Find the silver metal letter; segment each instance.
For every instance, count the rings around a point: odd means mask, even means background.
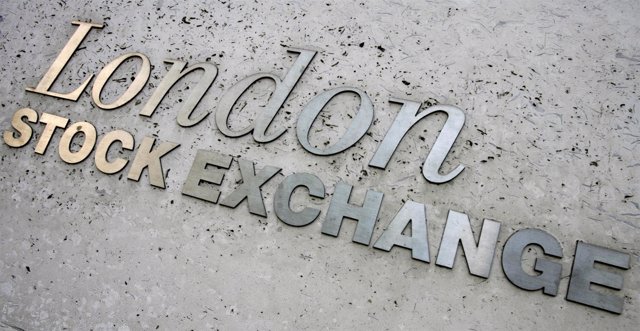
[[[242,159],[237,159],[240,166],[240,171],[243,183],[235,189],[232,193],[221,201],[220,204],[231,208],[236,208],[246,197],[248,204],[249,212],[253,214],[265,217],[267,216],[260,188],[264,184],[281,170],[281,168],[270,166],[266,166],[256,174],[254,162]]]
[[[307,188],[310,196],[320,198],[324,198],[325,192],[325,187],[321,180],[315,175],[307,173],[295,173],[286,177],[279,185],[275,193],[274,202],[274,210],[277,217],[286,224],[293,226],[305,226],[313,222],[320,214],[320,210],[312,208],[306,207],[302,210],[298,212],[294,211],[290,208],[290,199],[295,189],[299,187],[303,187]]]
[[[488,278],[490,273],[495,253],[495,249],[501,225],[496,221],[488,219],[484,220],[478,243],[476,244],[468,216],[466,214],[450,210],[448,215],[447,220],[440,245],[436,262],[437,265],[449,268],[453,267],[460,242],[461,243],[470,273],[479,277]]]
[[[316,53],[315,51],[300,49],[289,49],[288,52],[300,54],[290,69],[282,80],[277,76],[269,73],[261,73],[252,75],[238,82],[225,93],[221,98],[218,105],[215,116],[216,124],[218,128],[225,136],[232,137],[239,137],[253,131],[254,140],[261,143],[273,141],[285,132],[287,128],[281,128],[269,135],[265,134],[267,130],[288,96],[312,60]],[[228,127],[228,118],[233,107],[242,94],[252,85],[258,81],[265,78],[273,80],[276,85],[275,90],[271,96],[268,103],[265,108],[255,121],[244,128],[236,131],[232,130]]]
[[[317,96],[308,103],[303,110],[298,119],[297,126],[297,136],[300,143],[305,149],[313,154],[320,155],[329,155],[336,154],[345,150],[353,145],[364,136],[373,120],[374,112],[372,103],[366,93],[356,88],[348,87],[342,87],[326,91]],[[352,92],[358,94],[360,98],[360,105],[358,113],[343,136],[335,144],[324,149],[313,147],[309,141],[309,135],[311,127],[316,118],[328,102],[337,95],[346,92]]]
[[[127,178],[138,182],[144,169],[148,167],[148,175],[150,184],[160,188],[165,188],[164,174],[162,169],[161,158],[179,146],[179,144],[170,142],[162,142],[156,149],[152,151],[155,140],[154,138],[146,136],[143,140],[138,149]]]
[[[382,203],[383,193],[368,189],[362,206],[357,206],[349,203],[352,186],[343,182],[340,182],[336,184],[334,193],[324,222],[321,229],[322,233],[336,237],[338,236],[344,217],[357,221],[356,229],[353,237],[353,241],[364,245],[369,245],[373,232],[378,213]]]
[[[531,275],[523,270],[522,265],[522,256],[525,249],[530,245],[536,245],[542,248],[544,255],[561,258],[563,253],[562,248],[558,241],[552,236],[546,232],[538,229],[533,229],[527,228],[518,231],[511,235],[504,246],[502,256],[502,264],[503,270],[508,280],[516,286],[522,289],[532,291],[543,289],[543,293],[554,297],[557,293],[562,271],[562,264],[543,259],[537,258],[533,269],[541,274],[535,275]]]
[[[448,117],[442,130],[436,140],[423,165],[422,171],[424,176],[429,182],[438,184],[448,182],[454,178],[464,170],[464,165],[459,165],[446,175],[440,175],[439,171],[447,155],[451,149],[463,126],[465,121],[465,115],[463,111],[456,107],[448,105],[437,105],[430,107],[418,114],[422,103],[395,98],[391,98],[390,102],[403,104],[400,111],[389,130],[380,144],[368,166],[385,169],[391,157],[402,139],[413,126],[422,119],[433,113],[442,112],[446,113]]]
[[[191,117],[194,110],[212,84],[216,77],[218,72],[217,68],[214,64],[206,62],[196,64],[185,69],[187,63],[179,60],[166,60],[163,62],[172,64],[171,68],[140,113],[140,115],[149,117],[152,116],[155,110],[169,91],[180,79],[197,70],[202,70],[203,74],[199,82],[196,86],[178,114],[177,119],[178,124],[184,127],[190,127],[197,124],[207,117],[209,112],[202,113],[194,118]]]
[[[198,150],[194,161],[190,171],[183,187],[182,194],[196,198],[213,203],[217,203],[220,193],[218,190],[199,185],[202,182],[218,185],[222,183],[226,171],[220,170],[229,168],[233,159],[227,155],[223,155],[213,151],[202,150]],[[206,168],[210,165],[214,166],[218,168]]]
[[[591,289],[591,284],[595,284],[616,290],[621,290],[623,287],[624,277],[620,274],[594,268],[595,262],[623,269],[629,269],[630,265],[630,255],[606,248],[578,241],[577,243],[574,261],[566,299],[570,301],[605,310],[617,314],[621,314],[623,309],[624,299],[617,296],[604,294]]]
[[[412,250],[412,258],[429,263],[430,259],[426,212],[426,205],[409,200],[405,203],[386,229],[376,242],[373,247],[381,250],[390,251],[394,245],[406,248]],[[401,234],[410,222],[411,226],[411,236]]]

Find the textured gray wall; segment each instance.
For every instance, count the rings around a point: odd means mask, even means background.
[[[428,2],[364,1],[360,2],[222,1],[218,2],[150,1],[65,1],[4,1],[0,3],[1,131],[10,129],[11,115],[23,106],[96,125],[99,135],[118,128],[132,132],[137,144],[147,135],[182,144],[162,161],[168,175],[166,191],[150,186],[146,175],[138,182],[126,180],[128,168],[120,174],[106,175],[96,170],[92,157],[77,165],[66,164],[57,156],[58,131],[45,155],[34,154],[35,138],[24,148],[14,149],[0,142],[0,329],[86,329],[103,330],[168,329],[527,329],[635,329],[640,323],[639,229],[640,225],[638,78],[640,53],[638,1],[466,1]],[[249,136],[228,139],[217,130],[212,115],[194,128],[180,128],[175,119],[188,83],[178,84],[152,118],[137,115],[167,71],[164,59],[181,59],[194,63],[208,60],[218,65],[219,75],[198,109],[213,112],[222,93],[245,76],[266,70],[282,76],[295,60],[285,47],[303,47],[319,51],[276,119],[276,125],[290,127],[282,137],[268,144],[258,144]],[[411,260],[409,251],[398,247],[388,253],[351,242],[355,223],[346,221],[337,239],[319,232],[336,182],[354,184],[353,200],[360,201],[368,187],[386,194],[373,238],[377,239],[406,199],[427,204],[432,264]],[[90,33],[53,88],[66,92],[119,55],[133,51],[146,54],[154,67],[148,84],[132,103],[108,112],[92,105],[89,87],[76,103],[24,91],[27,86],[35,86],[75,29],[73,19],[104,23],[105,27]],[[340,154],[326,157],[314,156],[302,149],[295,135],[295,123],[303,107],[318,93],[339,86],[355,86],[369,93],[375,108],[375,122],[360,143]],[[208,149],[255,161],[258,168],[271,164],[284,169],[263,187],[268,218],[249,215],[246,202],[233,209],[183,196],[181,190],[197,149]],[[443,169],[465,164],[466,170],[454,180],[442,185],[429,184],[419,170],[444,121],[443,115],[421,122],[403,141],[386,171],[366,166],[400,107],[387,101],[393,96],[429,103],[452,104],[466,111],[466,123]],[[624,311],[620,316],[564,300],[577,239],[631,254],[631,269],[624,272],[624,291],[611,293],[624,297]],[[501,249],[510,234],[523,227],[546,229],[564,246],[563,276],[557,297],[519,290],[506,279],[500,265]],[[449,209],[468,213],[477,234],[484,217],[503,222],[492,272],[487,280],[469,274],[461,252],[452,271],[433,263]],[[283,177],[295,172],[311,172],[320,177],[328,189],[325,199],[295,197],[293,205],[311,205],[323,211],[318,221],[299,229],[282,224],[273,213],[273,193]],[[345,95],[334,99],[314,126],[312,143],[335,142],[354,113],[358,99]],[[103,96],[106,100],[124,91],[135,65],[125,65],[115,74]],[[271,90],[267,83],[257,85],[241,102],[264,104]],[[241,179],[236,161],[222,183],[222,197],[229,194]],[[238,129],[255,114],[236,111],[230,124]],[[529,251],[525,265],[537,255]],[[35,124],[37,135],[45,125]]]

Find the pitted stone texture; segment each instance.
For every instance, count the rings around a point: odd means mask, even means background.
[[[93,124],[100,135],[118,128],[131,132],[139,145],[145,135],[182,145],[163,159],[167,190],[151,187],[145,174],[139,182],[127,181],[126,174],[104,175],[95,168],[92,157],[77,165],[66,164],[57,156],[58,132],[44,156],[34,154],[35,138],[24,148],[13,149],[0,142],[0,328],[33,330],[240,329],[544,329],[635,329],[640,324],[639,221],[640,212],[639,171],[639,4],[636,0],[608,2],[584,1],[327,1],[64,1],[4,1],[0,3],[1,69],[0,123],[3,131],[10,128],[11,115],[22,106]],[[502,222],[497,254],[489,280],[471,276],[460,253],[452,270],[410,259],[410,251],[394,247],[390,253],[351,243],[355,224],[346,219],[338,239],[320,233],[335,184],[342,180],[354,186],[352,200],[361,203],[367,188],[386,193],[372,242],[380,235],[407,199],[426,204],[433,262],[449,209],[467,213],[477,234],[484,217]],[[251,137],[227,138],[216,129],[213,113],[193,128],[181,128],[175,118],[196,77],[177,84],[150,119],[138,114],[168,69],[163,60],[212,61],[220,73],[196,111],[214,111],[221,95],[241,78],[263,71],[283,76],[295,59],[288,47],[315,49],[318,53],[276,117],[274,125],[288,128],[283,136],[268,144],[256,144]],[[104,29],[91,31],[52,89],[68,92],[124,52],[146,53],[152,64],[151,78],[141,93],[128,105],[106,112],[92,104],[89,87],[76,103],[24,91],[27,86],[35,86],[74,31],[73,20],[105,23]],[[318,93],[341,86],[355,86],[370,95],[376,113],[368,134],[346,152],[331,156],[315,156],[302,149],[294,132],[301,109]],[[208,149],[284,169],[263,187],[267,218],[250,215],[245,202],[232,209],[180,195],[197,149]],[[441,186],[427,183],[419,169],[445,120],[441,115],[421,122],[404,138],[385,171],[366,166],[400,108],[388,102],[390,96],[422,102],[424,108],[434,104],[452,104],[466,111],[466,123],[442,169],[446,172],[463,163],[467,168],[454,180]],[[619,316],[564,300],[577,239],[631,254],[631,269],[624,273],[624,312]],[[564,246],[563,275],[557,298],[523,291],[510,284],[499,267],[500,251],[510,233],[529,226],[550,232]],[[322,210],[319,220],[299,229],[280,223],[273,212],[273,195],[281,179],[295,171],[316,174],[328,188],[325,199],[294,197],[293,207],[307,205]],[[321,147],[336,142],[355,115],[359,99],[349,94],[333,99],[312,127],[311,143]],[[264,106],[273,88],[264,80],[243,96],[229,121],[232,128],[242,128],[255,114],[238,110],[247,102]],[[102,95],[110,101],[126,89],[139,64],[134,61],[118,69]],[[224,199],[242,180],[235,161],[220,188]],[[38,136],[44,125],[33,125]]]

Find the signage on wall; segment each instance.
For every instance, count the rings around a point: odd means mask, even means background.
[[[43,124],[34,153],[45,154],[53,136],[62,131],[58,147],[59,157],[67,164],[81,163],[93,154],[96,168],[105,175],[119,173],[129,165],[127,179],[138,182],[146,168],[151,186],[165,188],[165,179],[162,169],[162,158],[178,148],[179,144],[144,136],[136,149],[134,136],[125,130],[115,130],[99,134],[93,124],[86,122],[71,123],[68,118],[23,107],[13,114],[10,130],[4,131],[3,140],[9,147],[20,148],[29,144],[37,123]],[[283,104],[316,55],[316,51],[290,48],[286,50],[298,56],[283,78],[269,73],[256,73],[241,80],[224,92],[215,111],[215,120],[218,130],[227,137],[232,138],[251,134],[256,142],[267,143],[276,141],[287,128],[273,129],[271,125]],[[339,87],[319,93],[302,110],[297,120],[296,131],[298,142],[307,152],[317,155],[331,155],[341,153],[356,144],[368,131],[374,116],[373,104],[365,92],[355,87]],[[249,212],[262,217],[268,216],[260,188],[282,170],[278,167],[265,165],[256,171],[254,162],[241,158],[237,159],[243,181],[232,191],[223,193],[214,188],[221,184],[234,158],[219,151],[198,150],[182,188],[182,194],[233,209],[246,200]],[[368,163],[372,167],[385,169],[403,137],[417,123],[431,114],[440,112],[448,115],[445,124],[425,159],[422,169],[423,178],[430,183],[441,184],[454,180],[465,168],[461,164],[445,175],[439,171],[464,125],[465,113],[453,105],[434,105],[420,112],[421,102],[390,97],[390,102],[402,105],[399,112]],[[502,268],[507,280],[521,289],[557,296],[562,272],[563,247],[554,236],[540,229],[523,228],[512,234],[502,248]],[[566,300],[620,314],[623,310],[624,298],[590,288],[594,283],[615,290],[623,290],[623,271],[630,268],[630,256],[622,252],[579,241],[576,245]],[[489,278],[501,227],[501,222],[488,219],[483,220],[480,235],[474,236],[468,216],[461,212],[449,210],[435,264],[442,267],[453,268],[458,249],[462,247],[469,271],[475,277]],[[91,100],[104,111],[122,107],[137,96],[145,86],[151,71],[150,61],[143,53],[122,54],[110,62],[97,74],[91,88]],[[368,188],[362,205],[351,203],[350,196],[353,186],[340,181],[335,187],[321,230],[325,234],[336,237],[345,218],[357,222],[353,241],[367,246],[371,244],[374,229],[383,198],[383,193]],[[201,72],[200,78],[177,115],[177,123],[183,127],[194,127],[210,114],[195,109],[217,76],[217,67],[207,61],[188,66],[180,60],[165,60],[171,67],[140,112],[141,116],[152,117],[157,107],[178,81],[194,72]],[[374,248],[385,251],[397,246],[409,249],[413,259],[430,263],[426,205],[408,199],[398,210],[383,233],[373,243]],[[322,214],[320,210],[308,207],[298,212],[290,208],[290,200],[295,189],[304,186],[310,196],[323,199],[326,191],[324,183],[312,173],[293,173],[282,180],[275,191],[273,211],[280,221],[291,226],[302,227],[312,223]],[[320,148],[312,145],[309,140],[310,130],[316,118],[331,99],[344,92],[357,93],[360,99],[358,111],[345,132],[336,142]],[[102,29],[102,24],[75,21],[76,30],[35,87],[26,87],[27,91],[68,100],[77,101],[93,79],[93,75],[87,76],[82,84],[70,92],[53,91],[52,86],[91,29]],[[244,92],[261,79],[269,79],[275,82],[275,89],[263,111],[258,114],[253,122],[240,130],[230,129],[228,119],[233,107]],[[141,59],[141,65],[126,91],[109,104],[100,99],[102,91],[114,72],[128,59]],[[532,245],[542,248],[543,256],[537,258],[534,264],[535,275],[528,272],[522,266],[523,252]],[[107,159],[108,151],[117,147],[133,153],[129,161],[123,158]],[[598,263],[622,270],[615,271],[596,268]],[[72,150],[71,144],[83,137],[78,150]],[[403,233],[408,226],[411,230],[411,236]]]

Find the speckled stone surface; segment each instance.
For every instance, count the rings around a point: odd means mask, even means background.
[[[43,124],[33,124],[36,135],[27,146],[15,149],[0,142],[0,330],[159,330],[442,329],[633,330],[640,324],[640,184],[640,102],[638,98],[640,59],[640,4],[636,1],[361,1],[109,1],[4,1],[0,3],[0,130],[10,130],[12,113],[24,107],[94,124],[100,136],[117,128],[133,133],[137,146],[145,135],[182,144],[163,159],[167,188],[151,187],[145,173],[139,182],[127,180],[128,170],[109,176],[97,171],[92,157],[73,166],[58,157],[59,129],[44,156],[33,152]],[[196,76],[176,85],[151,119],[138,114],[168,70],[165,59],[215,63],[220,74],[196,110],[214,112],[221,95],[241,78],[263,71],[283,76],[296,58],[286,49],[298,46],[319,51],[273,122],[289,130],[273,143],[257,144],[250,135],[230,139],[218,131],[212,114],[195,127],[182,128],[175,117]],[[372,240],[378,239],[404,201],[410,199],[427,205],[431,264],[410,259],[410,251],[396,247],[389,253],[351,242],[355,223],[346,220],[337,239],[319,232],[336,183],[341,180],[354,186],[352,200],[359,203],[369,188],[386,194]],[[104,23],[104,29],[91,31],[52,89],[67,92],[125,52],[142,52],[152,61],[151,79],[132,103],[108,112],[92,104],[89,86],[76,103],[25,91],[26,86],[35,86],[75,30],[74,20]],[[349,150],[332,156],[315,156],[302,149],[294,132],[299,113],[315,95],[341,85],[364,89],[374,103],[375,119],[367,134]],[[255,161],[258,169],[270,164],[283,170],[262,187],[268,217],[249,214],[246,201],[233,209],[181,195],[182,187],[198,148]],[[388,101],[392,96],[421,102],[425,105],[452,104],[466,111],[466,124],[442,168],[445,172],[462,163],[467,168],[451,182],[436,186],[423,179],[420,168],[446,118],[439,115],[419,123],[405,138],[384,171],[366,165],[401,107]],[[632,267],[624,273],[624,290],[610,293],[624,297],[624,311],[620,316],[565,300],[577,239],[630,254]],[[501,249],[511,233],[526,227],[543,229],[557,238],[564,250],[562,280],[556,297],[520,290],[507,280],[500,265]],[[448,210],[464,211],[471,219],[477,235],[485,217],[502,223],[493,269],[488,280],[470,275],[461,251],[452,270],[434,265]],[[320,219],[305,227],[291,227],[278,220],[273,211],[273,193],[284,176],[297,172],[317,174],[328,190],[324,200],[297,194],[291,204],[321,209]],[[358,99],[349,94],[333,99],[312,128],[311,142],[320,146],[336,142],[357,110]],[[133,60],[120,67],[109,82],[102,98],[112,100],[126,89],[139,64]],[[237,104],[264,105],[272,90],[269,81],[256,84]],[[219,188],[224,198],[242,181],[236,160]],[[236,109],[229,124],[241,129],[256,114]],[[525,264],[540,256],[528,251]]]

